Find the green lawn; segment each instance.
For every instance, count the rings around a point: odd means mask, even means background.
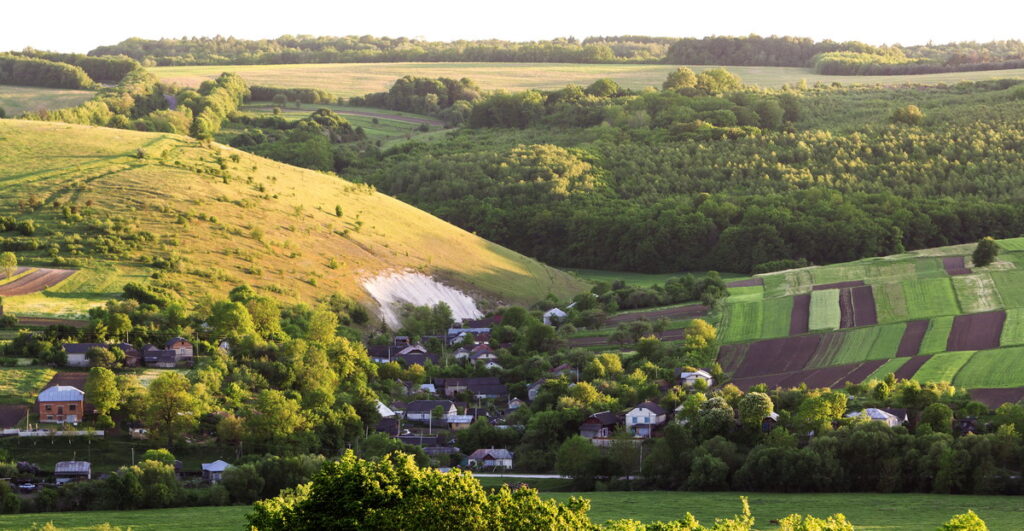
[[[990,274],[994,281],[1001,298],[1007,308],[1011,308],[1024,307],[1024,271],[1014,270],[1007,271],[993,271]]]
[[[722,343],[733,343],[759,339],[761,336],[764,305],[760,301],[742,302],[725,305],[724,330]]]
[[[914,375],[913,378],[921,382],[952,382],[957,374],[961,369],[971,358],[976,353],[973,351],[963,351],[938,354],[929,359]]]
[[[877,284],[872,286],[874,296],[876,304],[877,316],[879,324],[898,322],[907,320],[907,301],[901,284],[897,283],[889,283],[885,284]]]
[[[839,289],[825,290],[813,291],[811,295],[809,321],[809,328],[811,331],[832,330],[838,329],[840,325],[841,313],[839,305]]]
[[[997,241],[997,245],[1001,248],[1008,251],[1024,251],[1024,237],[1017,237],[1019,238],[1014,238],[999,240]]]
[[[779,297],[781,298],[767,299],[763,300],[763,323],[761,336],[764,338],[772,338],[788,336],[790,327],[793,302],[793,297]]]
[[[966,496],[919,494],[832,493],[824,494],[787,494],[765,493],[645,491],[619,491],[615,492],[543,492],[542,496],[564,502],[573,496],[591,499],[590,517],[594,522],[603,523],[609,520],[629,518],[645,522],[677,520],[689,511],[706,525],[713,523],[715,518],[729,518],[741,510],[740,496],[748,496],[758,529],[775,529],[769,522],[793,513],[811,514],[821,517],[841,512],[860,530],[891,530],[932,531],[957,514],[970,509],[979,514],[993,531],[1017,529],[1024,518],[1024,507],[1019,496]],[[140,531],[163,530],[193,530],[215,531],[244,529],[250,506],[230,506],[126,511],[71,512],[0,515],[0,530],[18,530],[51,522],[59,528],[82,530],[104,523]]]
[[[889,373],[894,373],[910,359],[909,357],[900,357],[887,360],[882,366],[877,369],[864,380],[869,381],[874,379],[881,380],[885,378]]]
[[[728,291],[730,300],[739,301],[750,301],[762,299],[764,295],[764,286],[747,286],[745,287],[738,287],[728,288]]]
[[[1024,347],[1011,347],[979,352],[975,353],[958,372],[953,380],[954,385],[971,388],[976,387],[1015,387],[1024,386]]]
[[[53,89],[34,87],[8,86],[3,85],[0,88],[0,108],[4,109],[8,117],[14,117],[25,112],[44,110],[52,110],[76,106],[92,98],[96,93],[84,90]]]
[[[953,316],[943,316],[930,319],[929,326],[922,341],[919,354],[932,354],[946,351],[947,344],[949,335],[952,329],[954,318]]]
[[[0,404],[33,404],[38,393],[57,371],[49,368],[37,367],[0,367]]]
[[[902,285],[907,305],[907,319],[912,320],[947,315],[956,315],[960,313],[951,283],[947,277],[904,281]]]

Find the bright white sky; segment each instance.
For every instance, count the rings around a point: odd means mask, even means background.
[[[873,44],[913,44],[1016,39],[1024,39],[1024,3],[1017,0],[862,0],[854,3],[831,0],[586,0],[443,0],[439,1],[419,0],[273,0],[173,0],[142,2],[138,0],[49,0],[25,1],[3,0],[0,9],[0,50],[18,50],[30,46],[38,49],[85,52],[101,44],[113,44],[131,36],[147,38],[220,35],[251,39],[271,38],[286,34],[403,36],[440,40],[495,38],[522,41],[568,36],[626,35],[685,36],[772,34],[839,40],[858,40]]]

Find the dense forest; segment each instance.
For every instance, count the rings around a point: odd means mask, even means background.
[[[39,58],[4,53],[0,53],[0,85],[32,86],[37,87],[71,89],[93,89],[96,85],[95,81],[80,67],[65,63]]]
[[[248,40],[226,37],[147,40],[134,38],[92,50],[91,56],[124,55],[148,66],[382,62],[531,62],[592,63],[662,63],[686,65],[771,66],[810,67],[821,73],[849,75],[886,75],[1019,68],[1024,64],[1024,42],[1014,40],[983,43],[970,42],[911,46],[875,46],[855,41],[843,42],[784,36],[713,36],[701,38],[679,38],[632,36],[569,38],[530,42],[513,42],[497,40],[440,42],[415,39],[362,36],[334,37],[285,36],[276,39]]]

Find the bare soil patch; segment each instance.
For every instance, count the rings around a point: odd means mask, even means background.
[[[855,327],[866,326],[872,326],[878,324],[876,307],[872,287],[867,285],[850,288],[853,308],[853,322]]]
[[[796,387],[803,383],[816,388],[824,387],[835,388],[845,386],[846,382],[860,382],[883,364],[886,360],[873,360],[867,362],[804,370],[775,374],[770,374],[737,378],[731,382],[744,391],[755,385],[763,383],[770,388],[781,387],[785,388]]]
[[[947,341],[947,351],[979,350],[997,348],[1006,318],[1006,311],[995,311],[975,314],[961,315],[954,317],[953,327]]]
[[[794,300],[793,307],[791,311],[790,332],[790,336],[805,334],[809,331],[809,315],[811,298],[810,294],[794,295]]]
[[[5,429],[14,428],[21,420],[25,419],[28,411],[28,406],[22,405],[0,405],[0,429]]]
[[[929,355],[920,355],[918,356],[914,356],[893,373],[897,379],[909,379],[933,356]]]
[[[970,394],[972,398],[984,404],[990,408],[994,409],[1005,403],[1015,403],[1024,400],[1024,387],[1016,388],[985,388],[971,389]]]
[[[749,344],[730,344],[721,346],[718,355],[718,360],[724,371],[730,373],[737,369],[745,358],[749,348]]]
[[[63,281],[75,273],[75,270],[50,269],[42,268],[6,284],[0,285],[0,296],[12,296],[29,294],[45,290]]]
[[[852,291],[850,288],[844,288],[839,290],[840,322],[840,328],[851,328],[855,326],[854,321],[854,309]]]
[[[916,321],[908,322],[896,353],[896,357],[902,357],[915,356],[920,350],[921,345],[929,324],[929,320],[920,320]]]
[[[967,275],[972,273],[972,270],[966,267],[964,256],[954,256],[950,257],[948,256],[942,258],[944,270],[951,276],[960,275]]]
[[[751,344],[743,361],[735,372],[734,377],[741,378],[752,376],[793,372],[803,369],[814,356],[821,341],[821,335],[807,335],[758,341]]]

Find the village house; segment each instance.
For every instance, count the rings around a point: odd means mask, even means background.
[[[450,328],[447,332],[447,344],[452,345],[463,342],[464,342],[469,335],[473,336],[475,342],[483,341],[485,337],[489,338],[491,328],[487,327],[481,327],[475,328],[467,327],[465,328]]]
[[[204,463],[201,465],[202,469],[202,479],[211,483],[218,483],[221,481],[223,472],[233,465],[221,460],[217,460],[211,463]]]
[[[543,385],[548,379],[541,379],[534,382],[527,388],[527,392],[528,400],[532,402],[536,399]]]
[[[579,429],[580,436],[590,440],[596,446],[606,446],[610,445],[609,439],[615,430],[622,422],[619,416],[609,411],[603,411],[592,415],[583,421]]]
[[[680,369],[677,375],[679,381],[683,386],[692,387],[699,381],[703,381],[709,388],[713,385],[713,377],[708,371],[701,369],[694,371],[684,371]]]
[[[511,469],[513,466],[513,454],[506,449],[495,449],[479,449],[470,454],[467,461],[468,466],[478,468],[499,468]]]
[[[160,349],[153,345],[145,345],[142,350],[143,361],[147,367],[166,368],[176,368],[178,356],[177,351]]]
[[[132,345],[125,343],[118,343],[120,344],[113,345],[112,348],[119,348],[124,354],[124,358],[123,365],[126,367],[137,367],[141,365],[142,357],[141,351]]]
[[[176,353],[178,361],[183,362],[190,362],[194,356],[194,348],[192,343],[185,339],[180,337],[175,337],[165,343],[164,350],[170,350]]]
[[[406,419],[426,422],[434,421],[433,412],[436,408],[440,407],[442,411],[442,419],[446,419],[450,416],[457,415],[457,409],[454,403],[450,400],[415,400],[408,403],[405,410],[405,415]]]
[[[770,412],[762,421],[761,429],[763,433],[767,433],[773,430],[777,426],[779,419],[779,414],[775,412]]]
[[[56,483],[59,485],[73,481],[82,480],[87,480],[91,479],[91,463],[86,461],[62,461],[55,464],[54,473],[56,479]]]
[[[82,368],[90,366],[90,361],[86,356],[87,352],[93,348],[107,348],[107,344],[93,343],[65,343],[61,345],[67,356],[67,365],[70,367],[77,367]]]
[[[462,328],[471,329],[484,329],[488,330],[501,323],[503,317],[501,314],[474,320],[466,320],[462,321],[461,326]]]
[[[667,418],[667,412],[657,404],[649,401],[640,404],[629,411],[626,415],[626,428],[637,437],[648,438],[652,436],[655,430],[666,422]]]
[[[573,381],[578,381],[578,370],[570,364],[562,364],[550,370],[551,376],[555,378],[565,377]]]
[[[511,411],[513,411],[517,409],[526,405],[526,402],[517,397],[514,397],[509,400],[507,408]]]
[[[448,428],[452,431],[457,431],[469,428],[475,420],[475,416],[472,414],[454,414],[447,417]]]
[[[40,422],[57,423],[76,423],[82,420],[84,413],[84,392],[75,387],[70,386],[56,385],[45,389],[38,395],[37,402]]]
[[[871,421],[881,422],[890,427],[895,427],[900,426],[908,422],[908,416],[905,409],[885,408],[866,408],[861,411],[853,411],[846,414],[846,418],[866,418]]]
[[[471,378],[435,378],[434,384],[439,393],[447,397],[454,397],[460,393],[471,392],[476,399],[502,399],[508,396],[507,386],[501,383],[499,377],[475,377]]]
[[[559,308],[552,308],[544,313],[542,318],[545,325],[553,326],[557,326],[563,323],[568,318],[568,314]]]

